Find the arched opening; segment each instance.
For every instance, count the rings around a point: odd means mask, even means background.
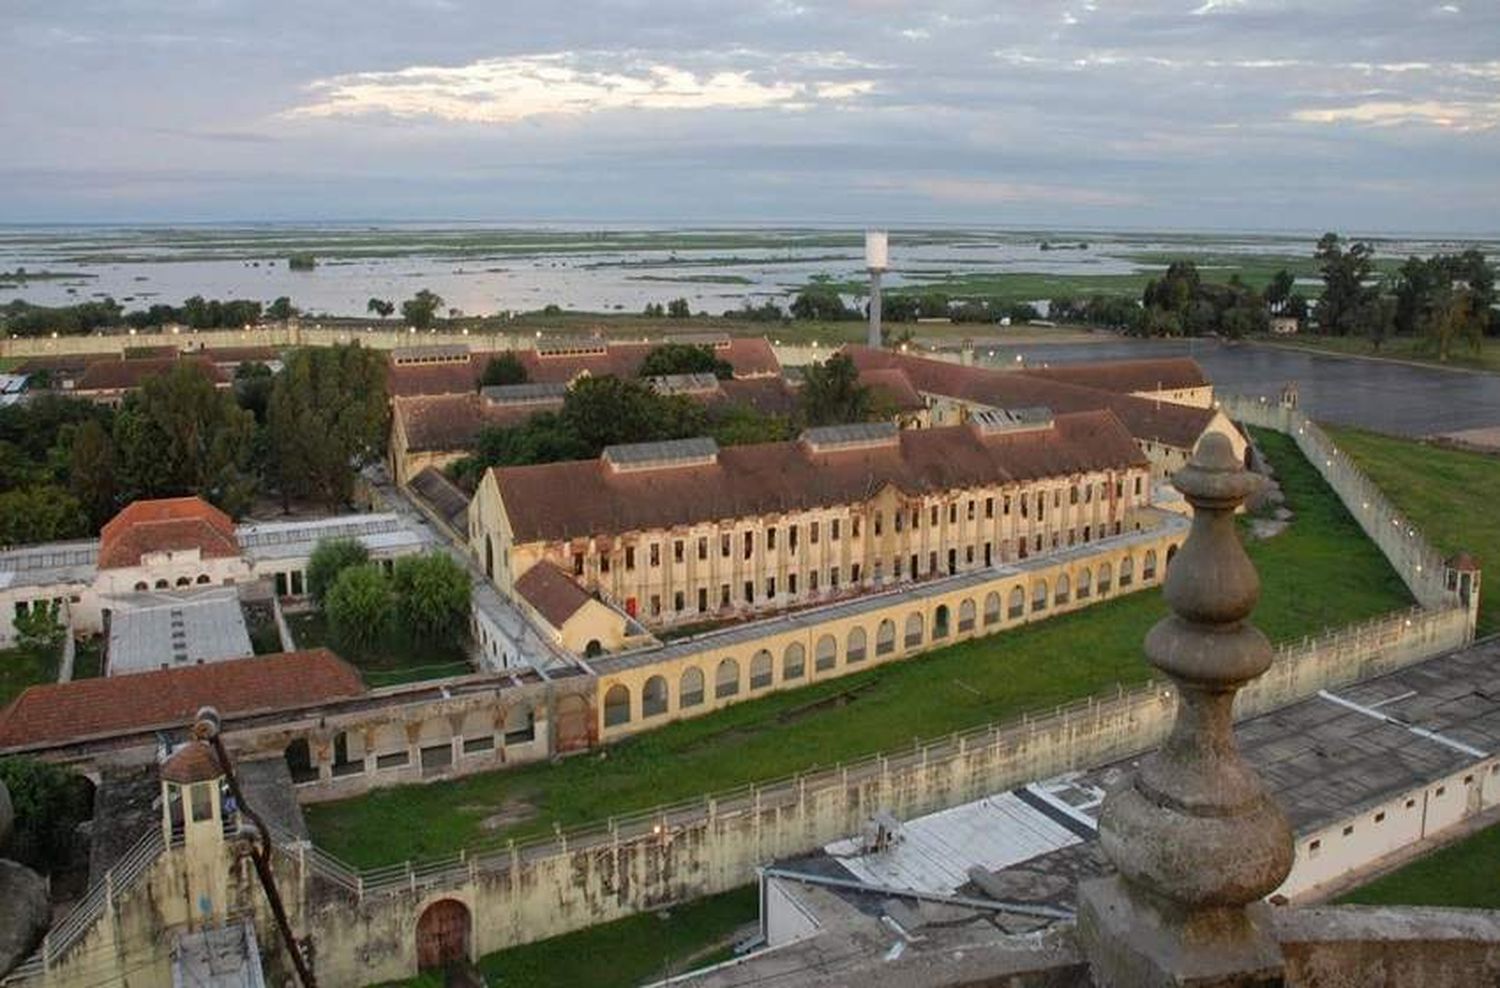
[[[1048,586],[1046,580],[1037,580],[1032,589],[1032,601],[1031,610],[1034,613],[1046,610],[1048,606]]]
[[[198,585],[206,585],[210,583],[210,577],[206,574],[200,574],[195,581]]]
[[[428,906],[422,914],[417,925],[417,950],[419,971],[446,969],[451,966],[466,963],[469,959],[469,945],[471,921],[468,908],[456,899],[442,899]]]
[[[598,639],[592,639],[587,642],[584,653],[585,658],[592,658],[600,656],[603,652],[603,647]]]
[[[966,599],[960,603],[958,627],[959,634],[974,630],[976,622],[976,614],[977,610],[975,602],[971,599]]]
[[[885,618],[879,625],[877,631],[876,655],[881,656],[889,654],[894,650],[896,633],[894,621]]]
[[[1025,593],[1023,587],[1017,586],[1010,591],[1008,603],[1008,617],[1014,620],[1025,615]]]
[[[529,705],[519,705],[509,709],[506,713],[504,725],[504,740],[507,746],[535,741],[535,710]]]
[[[181,576],[176,579],[175,584],[178,587],[186,587],[191,585],[191,580],[186,576]]]
[[[867,653],[867,636],[865,630],[860,627],[855,627],[849,633],[846,640],[846,664],[855,664],[865,660]]]
[[[559,699],[556,705],[556,743],[559,752],[588,749],[593,739],[595,721],[588,701],[577,695],[568,695]]]
[[[149,584],[145,581],[139,581],[135,584],[134,589],[139,592],[142,591],[147,591],[149,588]]]
[[[721,699],[734,696],[739,692],[740,684],[740,671],[738,662],[732,658],[725,658],[719,664],[716,671],[715,686],[715,699]]]
[[[1169,546],[1167,550],[1165,560],[1167,568],[1170,569],[1171,564],[1178,551],[1178,546],[1174,544]]]
[[[643,717],[659,716],[666,713],[669,705],[668,686],[665,677],[658,675],[648,678],[643,687],[642,696],[642,711]]]
[[[1067,604],[1071,598],[1071,582],[1069,576],[1065,573],[1059,575],[1055,583],[1054,592],[1054,600],[1057,605]]]
[[[319,775],[313,762],[309,742],[304,738],[297,738],[290,742],[284,750],[284,756],[294,783],[301,783],[315,781]]]
[[[760,649],[752,657],[750,668],[750,689],[755,690],[768,688],[772,685],[773,677],[773,659],[769,650]],[[796,646],[799,650],[801,646]]]
[[[485,540],[485,573],[490,579],[494,579],[493,546],[492,539],[490,535],[486,533]]]
[[[833,635],[822,635],[815,645],[815,668],[819,671],[826,671],[835,668],[837,661],[837,642]]]
[[[805,675],[805,651],[801,643],[791,643],[783,652],[783,672],[782,676],[784,681],[799,679]]]
[[[681,675],[679,689],[679,703],[682,708],[689,708],[702,704],[704,700],[704,674],[695,667],[690,667]]]
[[[352,758],[350,754],[349,736],[347,732],[340,732],[334,736],[332,774],[336,777],[362,773],[364,769],[363,758]]]
[[[920,613],[911,613],[905,621],[904,640],[904,647],[908,649],[922,645],[924,630],[924,619]]]
[[[607,690],[604,700],[604,725],[609,727],[627,724],[631,718],[630,706],[631,702],[629,689],[621,684],[615,684]]]
[[[1155,577],[1157,564],[1157,555],[1155,550],[1147,550],[1143,560],[1142,575],[1144,579],[1149,581]]]
[[[1076,595],[1077,599],[1082,600],[1089,598],[1092,592],[1092,574],[1089,568],[1085,567],[1078,573],[1078,583]]]
[[[155,589],[169,589],[169,584],[166,579],[157,579],[154,585]]]
[[[939,605],[934,612],[933,635],[934,640],[945,638],[949,635],[950,613],[947,605]]]
[[[984,624],[988,626],[998,623],[1001,619],[1001,598],[998,592],[991,592],[986,596],[984,604]]]
[[[1107,594],[1112,589],[1112,568],[1110,563],[1106,562],[1100,565],[1097,585],[1100,596]]]
[[[1118,569],[1118,585],[1122,588],[1128,587],[1132,585],[1134,576],[1133,557],[1127,556],[1121,559]]]

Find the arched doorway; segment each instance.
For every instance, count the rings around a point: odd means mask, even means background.
[[[462,902],[452,899],[442,899],[432,904],[422,913],[417,926],[417,949],[419,970],[423,971],[447,968],[451,965],[468,963],[469,958],[470,915],[468,909]]]
[[[590,711],[588,701],[577,695],[567,695],[558,699],[555,710],[556,722],[556,750],[560,753],[569,751],[587,749],[592,742],[593,734]]]

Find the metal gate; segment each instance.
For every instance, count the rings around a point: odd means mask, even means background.
[[[423,912],[417,927],[418,970],[442,969],[456,963],[463,964],[469,961],[469,948],[470,916],[467,907],[461,902],[451,899],[443,899],[434,903]]]

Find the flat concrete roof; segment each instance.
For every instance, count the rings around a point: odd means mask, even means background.
[[[419,548],[426,543],[421,534],[408,529],[396,514],[380,513],[364,515],[346,515],[306,521],[272,522],[240,525],[235,532],[244,554],[251,562],[309,557],[320,540],[346,538],[358,541],[375,554]]]
[[[246,657],[254,655],[236,589],[232,587],[212,587],[198,590],[150,591],[105,598],[111,612],[106,672],[112,676]]]
[[[25,586],[53,586],[61,584],[91,584],[97,574],[98,540],[50,543],[13,549],[0,552],[0,589]]]

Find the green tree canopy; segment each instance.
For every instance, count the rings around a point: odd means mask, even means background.
[[[388,424],[389,409],[386,394],[386,362],[379,352],[352,344],[298,349],[289,356],[283,372],[275,378],[267,415],[270,438],[270,479],[286,501],[294,497],[313,497],[337,509],[351,498],[357,470],[383,456]]]
[[[42,600],[34,602],[26,612],[16,614],[13,619],[18,647],[36,654],[51,654],[60,648],[68,631],[60,618],[61,607],[58,603]]]
[[[6,855],[45,875],[68,867],[81,850],[80,825],[91,816],[92,808],[87,785],[81,777],[59,766],[29,757],[0,758],[0,779],[8,789],[16,817],[15,829],[5,850]]]
[[[677,319],[681,319],[690,317],[691,313],[689,302],[684,298],[672,299],[667,305],[666,310],[667,317]]]
[[[344,569],[324,596],[323,610],[336,642],[355,651],[362,651],[377,644],[387,631],[393,610],[394,599],[390,583],[381,567],[374,563],[365,563]]]
[[[403,557],[397,560],[391,582],[395,592],[398,612],[405,632],[414,640],[454,641],[464,632],[469,617],[471,582],[468,572],[445,552],[435,552]]]
[[[419,330],[429,329],[444,304],[444,298],[424,288],[416,293],[416,295],[402,303],[401,308],[402,316],[409,325]]]
[[[820,363],[814,363],[805,368],[801,398],[803,418],[810,425],[819,426],[867,421],[873,413],[873,404],[870,388],[859,383],[859,371],[849,356],[839,353]]]
[[[677,343],[666,343],[653,348],[646,356],[638,371],[639,376],[648,377],[681,374],[711,374],[720,379],[733,378],[733,368],[728,362],[716,356],[711,346]]]
[[[1377,291],[1367,284],[1373,273],[1373,248],[1369,243],[1358,242],[1351,244],[1345,251],[1342,239],[1336,233],[1326,233],[1319,241],[1315,253],[1324,283],[1324,290],[1317,307],[1318,321],[1323,332],[1339,335],[1351,335],[1362,331],[1357,318]]]
[[[273,321],[285,322],[297,316],[298,312],[288,296],[279,296],[266,308],[266,316]]]
[[[114,515],[119,506],[116,476],[116,456],[113,440],[100,422],[93,420],[86,422],[74,432],[69,453],[69,489],[87,516],[92,529],[97,530]]]
[[[568,392],[561,415],[562,422],[597,455],[607,445],[685,438],[702,434],[704,421],[703,406],[681,395],[659,396],[644,382],[605,375],[579,378]]]
[[[512,385],[526,383],[529,378],[526,368],[513,351],[507,350],[489,360],[481,377],[481,386],[493,386]]]
[[[819,282],[808,285],[798,292],[791,304],[789,311],[794,319],[806,320],[839,321],[859,318],[859,311],[846,307],[838,290],[831,285]]]
[[[371,297],[367,302],[366,311],[376,315],[382,319],[387,318],[395,312],[395,304],[392,300],[387,300]]]
[[[369,553],[363,544],[352,538],[319,539],[310,556],[307,571],[307,590],[312,599],[319,604],[323,602],[328,591],[346,569],[369,562]]]

